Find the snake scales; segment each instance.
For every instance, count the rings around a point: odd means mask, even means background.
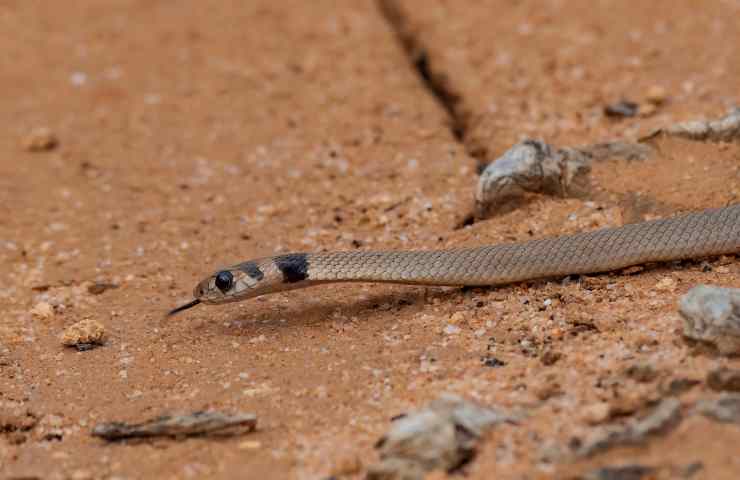
[[[429,251],[357,251],[318,253],[297,253],[252,260],[220,270],[201,281],[194,289],[194,300],[171,311],[171,315],[201,303],[218,304],[243,300],[266,294],[332,282],[383,282],[428,285],[478,286],[502,284],[538,278],[609,271],[644,263],[703,257],[740,251],[740,204],[662,219],[552,238],[547,238],[518,243],[483,246],[472,248]]]

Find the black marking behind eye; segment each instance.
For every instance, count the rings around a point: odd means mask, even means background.
[[[289,283],[294,283],[308,279],[308,269],[309,265],[306,254],[289,254],[287,255],[278,256],[274,258],[275,264],[282,273],[284,282]]]
[[[215,279],[215,285],[221,292],[225,293],[232,287],[233,283],[233,276],[231,272],[227,271],[221,271],[216,274]]]
[[[256,263],[251,261],[248,261],[238,265],[239,270],[243,271],[246,274],[253,279],[258,281],[264,279],[264,274]]]

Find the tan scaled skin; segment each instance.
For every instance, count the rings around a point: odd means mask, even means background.
[[[266,294],[332,282],[384,282],[405,284],[471,286],[497,285],[532,279],[609,271],[651,262],[660,262],[740,252],[740,204],[726,207],[681,215],[675,217],[526,242],[461,249],[429,251],[360,251],[281,255],[242,263],[215,273],[199,283],[194,292],[195,300],[169,312],[173,314],[201,303],[216,304],[238,301]]]

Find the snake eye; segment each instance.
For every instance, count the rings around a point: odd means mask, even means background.
[[[227,271],[221,271],[216,274],[215,279],[215,285],[222,293],[226,293],[233,285],[233,276],[231,272]]]

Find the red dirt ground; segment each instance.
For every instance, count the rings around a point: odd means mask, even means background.
[[[294,291],[219,307],[200,307],[166,320],[162,314],[190,297],[194,283],[220,266],[286,251],[427,248],[504,242],[572,232],[735,202],[740,188],[740,146],[661,141],[661,155],[645,162],[605,161],[593,167],[593,199],[535,198],[518,210],[459,230],[454,227],[470,212],[478,162],[490,161],[525,135],[563,146],[637,136],[679,120],[716,117],[740,101],[740,27],[737,2],[671,2],[399,1],[400,24],[426,51],[433,79],[460,99],[446,110],[411,65],[392,23],[375,2],[290,1],[152,2],[137,0],[0,3],[0,119],[5,128],[0,143],[0,477],[57,479],[216,478],[358,478],[378,457],[373,447],[393,416],[420,407],[444,391],[528,414],[521,424],[498,427],[483,439],[466,478],[560,478],[605,465],[638,464],[662,467],[665,474],[701,462],[692,479],[738,478],[740,428],[695,416],[641,446],[613,449],[586,461],[572,461],[561,455],[574,437],[582,438],[594,428],[592,412],[605,405],[616,418],[642,412],[676,379],[701,381],[679,397],[685,405],[711,394],[703,379],[716,366],[740,367],[740,361],[694,351],[682,340],[676,301],[698,282],[740,287],[740,263],[729,257],[693,262],[650,267],[636,274],[597,275],[577,282],[538,281],[494,289],[429,288],[382,285],[345,285]],[[88,434],[96,423],[116,420],[136,422],[167,412],[190,412],[205,409],[252,412],[260,419],[257,433],[231,439],[162,440],[108,445]],[[103,323],[109,335],[103,347],[81,352],[62,346],[59,335],[82,318]],[[618,121],[603,117],[603,106],[625,98],[643,103],[657,90],[664,98],[649,115]],[[60,142],[51,151],[31,152],[23,144],[39,128],[48,128]],[[648,364],[657,375],[642,383],[625,373],[629,366]],[[97,295],[87,290],[95,281],[119,285]],[[507,364],[499,369],[485,366],[481,359],[491,354]],[[552,366],[541,360],[548,350],[562,355]],[[52,315],[37,315],[44,302],[55,306]],[[451,131],[456,122],[466,127],[460,140]]]

